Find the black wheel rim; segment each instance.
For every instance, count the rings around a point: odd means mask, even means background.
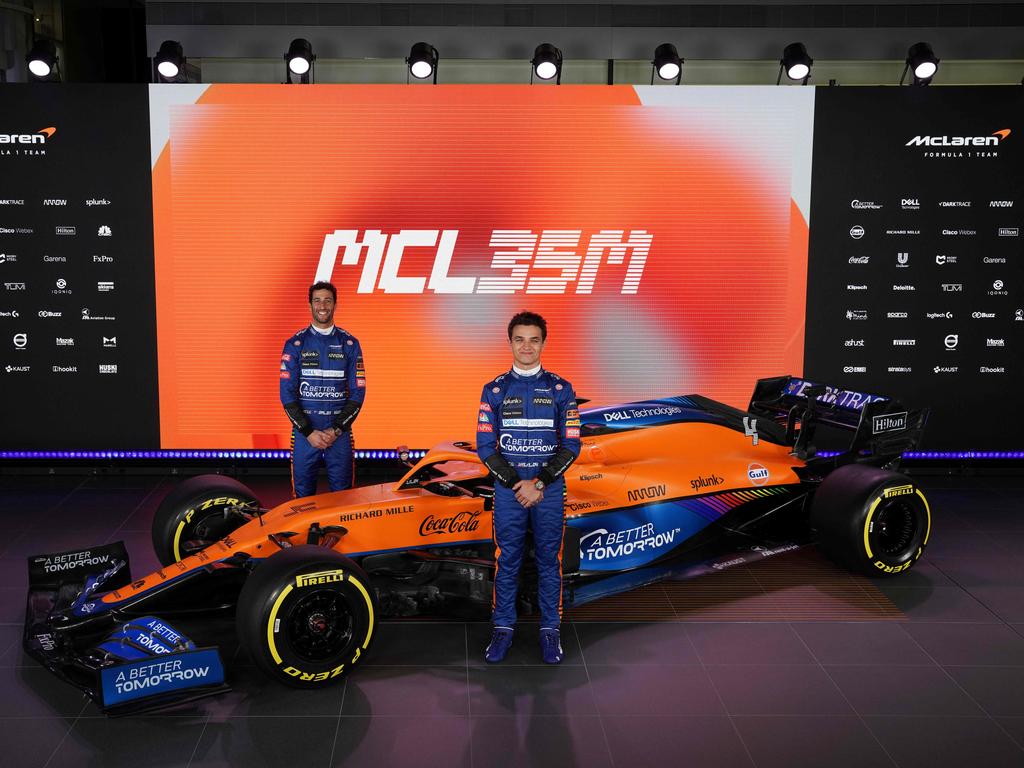
[[[179,545],[182,558],[195,554],[222,539],[243,523],[227,519],[222,511],[219,510],[196,521],[190,526],[186,526],[183,532],[183,540]]]
[[[877,548],[882,554],[897,558],[906,555],[915,539],[918,529],[918,518],[912,505],[905,501],[896,501],[888,504],[880,509],[878,516],[874,524],[872,535]]]
[[[310,662],[321,662],[336,658],[350,645],[354,634],[354,618],[348,602],[344,595],[333,591],[322,590],[302,597],[291,610],[286,627],[286,638],[293,651],[304,660]]]

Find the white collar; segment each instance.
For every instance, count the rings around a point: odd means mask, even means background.
[[[515,365],[513,365],[512,370],[517,374],[521,376],[529,377],[534,376],[540,373],[541,369],[540,365],[533,369],[527,370],[522,369]]]
[[[319,334],[326,336],[332,334],[336,328],[333,324],[327,329],[321,329],[310,323],[310,327]]]

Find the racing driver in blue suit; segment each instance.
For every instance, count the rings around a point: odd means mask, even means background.
[[[280,370],[280,398],[292,426],[292,470],[293,492],[296,497],[310,496],[316,492],[317,473],[322,462],[326,464],[330,491],[351,488],[353,477],[353,442],[351,428],[365,399],[365,372],[362,354],[358,340],[346,331],[333,325],[337,291],[330,282],[317,282],[309,288],[308,297],[312,314],[312,323],[287,340],[282,351]]]
[[[493,515],[496,567],[494,583],[493,632],[484,657],[493,664],[504,660],[511,646],[516,619],[516,605],[519,571],[523,560],[527,528],[533,532],[538,578],[538,599],[541,615],[540,643],[544,662],[557,665],[564,658],[559,633],[562,599],[562,554],[565,491],[563,474],[580,452],[580,419],[572,384],[541,367],[540,356],[547,338],[546,320],[534,312],[520,312],[510,320],[507,331],[513,359],[513,367],[483,387],[477,424],[477,453],[496,480]]]

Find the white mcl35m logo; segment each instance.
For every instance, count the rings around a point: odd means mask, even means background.
[[[376,230],[356,230],[336,230],[325,237],[314,281],[332,280],[339,252],[342,266],[356,265],[364,259],[357,293],[368,293],[421,294],[426,290],[441,294],[565,294],[570,283],[575,283],[575,294],[591,294],[602,264],[626,265],[620,288],[620,294],[637,294],[654,235],[644,230],[603,230],[590,234],[584,244],[583,230],[544,230],[539,233],[529,230],[493,230],[489,243],[492,274],[480,277],[449,275],[459,230],[406,230],[391,234]],[[398,275],[404,250],[411,247],[436,249],[430,277]]]

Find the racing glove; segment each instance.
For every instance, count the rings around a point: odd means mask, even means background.
[[[312,425],[309,419],[298,402],[292,402],[284,405],[285,411],[289,419],[300,433],[304,436],[308,437],[314,430]]]
[[[537,478],[542,481],[545,485],[549,485],[562,475],[576,459],[577,455],[568,449],[563,447],[558,450],[542,467],[538,473]]]
[[[340,411],[335,417],[333,426],[342,431],[347,431],[351,428],[354,421],[361,409],[361,404],[350,400],[345,403]]]

